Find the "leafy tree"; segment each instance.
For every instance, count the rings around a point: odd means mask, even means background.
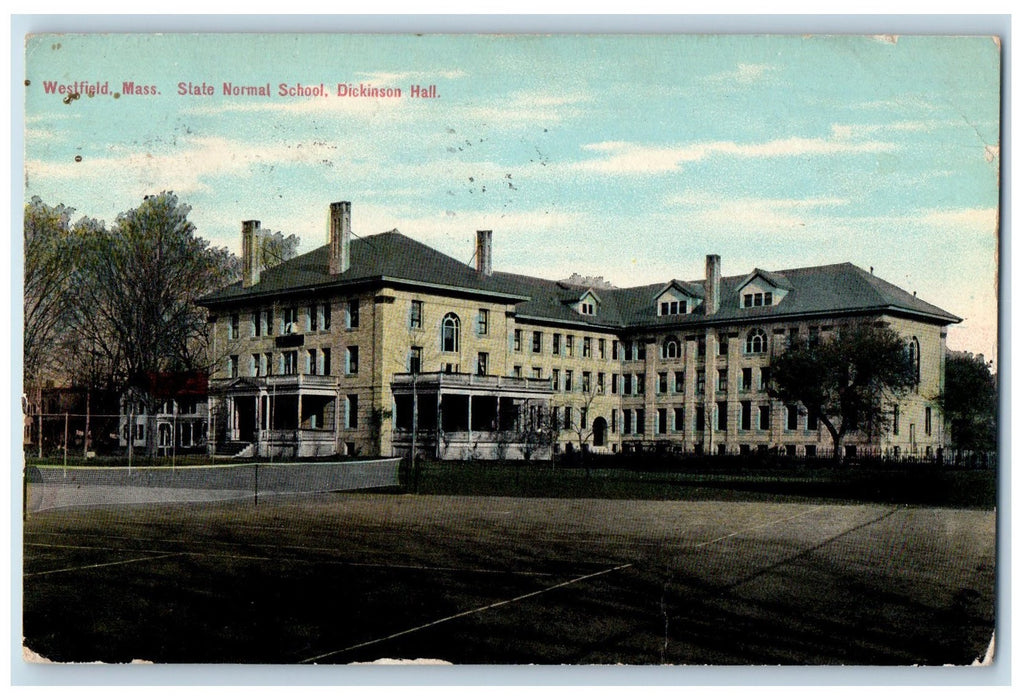
[[[26,385],[37,381],[54,370],[56,357],[52,351],[66,324],[66,308],[75,266],[76,241],[70,223],[74,210],[61,204],[55,207],[44,204],[38,196],[25,205],[24,220],[24,295],[23,342],[24,378]]]
[[[216,248],[195,234],[195,227],[188,219],[190,208],[170,192],[145,198],[139,207],[119,215],[110,230],[97,222],[83,221],[76,255],[77,263],[72,282],[75,292],[69,305],[70,337],[91,364],[105,368],[108,387],[119,391],[131,387],[144,392],[150,374],[195,369],[208,369],[210,360],[206,346],[206,314],[194,301],[230,281],[230,254],[226,249]]]
[[[952,443],[957,449],[991,450],[996,448],[997,420],[997,390],[996,379],[991,370],[991,365],[980,355],[964,352],[952,352],[946,357],[944,391],[936,399],[949,428]]]
[[[915,373],[905,350],[905,343],[898,334],[885,323],[860,321],[840,328],[814,345],[804,345],[790,348],[773,361],[771,368],[770,394],[786,403],[800,404],[809,415],[816,417],[826,428],[832,437],[835,461],[841,462],[843,438],[854,432],[864,433],[871,438],[886,431],[890,421],[888,406],[913,387],[916,381]]]

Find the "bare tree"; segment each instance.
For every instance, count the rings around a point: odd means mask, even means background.
[[[24,209],[24,306],[23,345],[24,379],[26,387],[57,369],[59,354],[54,352],[67,321],[66,311],[75,265],[77,243],[70,224],[74,210],[61,204],[55,207],[44,204],[39,197],[33,197]]]

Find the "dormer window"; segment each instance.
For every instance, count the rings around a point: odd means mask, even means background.
[[[773,296],[772,292],[758,292],[754,293],[748,293],[743,295],[743,306],[747,308],[749,307],[772,306],[773,304]]]
[[[660,303],[660,316],[687,314],[687,300],[676,300],[672,301],[664,301]]]
[[[595,308],[593,303],[589,302],[582,302],[580,306],[580,313],[584,315],[595,315]]]

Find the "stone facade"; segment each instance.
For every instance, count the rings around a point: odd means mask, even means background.
[[[394,232],[350,240],[350,204],[331,204],[329,245],[274,268],[253,271],[260,222],[243,223],[244,281],[207,298],[219,364],[211,380],[210,424],[220,448],[262,455],[405,454],[411,449],[446,458],[545,457],[553,451],[584,449],[605,453],[639,448],[733,453],[774,448],[797,455],[830,450],[829,434],[796,409],[777,404],[763,389],[771,360],[794,342],[810,342],[855,319],[884,320],[901,334],[918,367],[919,386],[901,401],[892,430],[869,444],[860,435],[846,438],[846,449],[923,456],[943,445],[943,430],[934,399],[942,388],[945,328],[959,319],[849,264],[774,272],[756,270],[743,277],[723,277],[720,257],[708,255],[706,280],[626,289],[596,288],[492,271],[492,232],[479,231],[473,268]]]

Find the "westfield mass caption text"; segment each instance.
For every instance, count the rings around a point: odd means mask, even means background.
[[[284,83],[240,84],[232,82],[204,82],[178,82],[169,92],[173,95],[200,98],[217,96],[238,97],[294,97],[309,98],[313,97],[334,98],[386,98],[390,99],[413,98],[438,99],[440,95],[435,84],[400,87],[380,87],[364,83]],[[61,97],[68,101],[82,97],[109,96],[116,98],[123,96],[160,96],[168,93],[158,85],[124,81],[118,85],[115,81],[93,81],[83,80],[69,83],[44,79],[42,83],[44,93]]]

